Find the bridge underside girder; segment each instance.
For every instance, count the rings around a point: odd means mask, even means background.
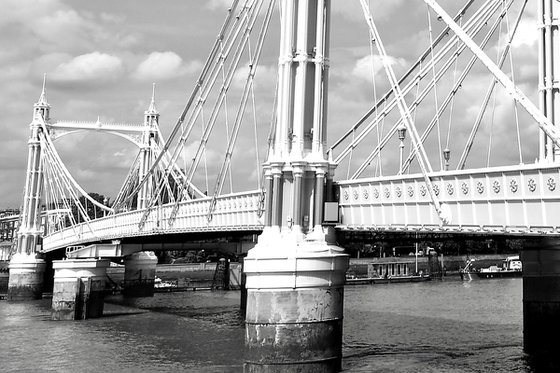
[[[75,259],[82,258],[121,258],[138,252],[183,251],[197,250],[216,251],[221,253],[240,254],[245,253],[255,245],[254,238],[260,231],[252,232],[221,232],[219,237],[214,234],[207,233],[170,235],[131,238],[120,241],[101,243],[93,243],[88,245],[69,247],[66,251],[66,257]]]

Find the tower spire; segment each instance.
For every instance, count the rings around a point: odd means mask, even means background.
[[[151,102],[147,111],[146,114],[159,114],[155,105],[155,88],[156,84],[154,83],[153,82],[152,93]]]
[[[47,98],[46,93],[46,73],[44,73],[42,88],[42,91],[38,101],[37,104],[38,105],[48,106]]]
[[[40,116],[46,121],[48,121],[50,116],[50,106],[47,101],[46,88],[46,72],[43,78],[42,91],[38,101],[34,105],[34,118],[38,118]]]

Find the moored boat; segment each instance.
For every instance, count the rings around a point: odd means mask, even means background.
[[[520,260],[519,256],[510,256],[503,260],[501,267],[495,266],[491,266],[487,268],[482,268],[476,272],[477,276],[481,278],[493,278],[516,277],[522,277],[522,263]]]

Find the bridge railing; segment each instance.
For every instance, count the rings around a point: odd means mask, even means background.
[[[207,198],[181,202],[175,219],[170,226],[169,219],[173,206],[172,204],[159,206],[152,209],[144,226],[140,230],[139,223],[144,213],[144,210],[131,211],[108,216],[84,223],[58,231],[44,237],[43,244],[43,251],[46,252],[65,247],[84,243],[138,236],[144,236],[176,233],[222,231],[256,230],[262,229],[263,221],[259,215],[261,194],[259,190],[247,192],[231,194],[218,197],[212,216],[212,220],[207,220],[211,198]]]
[[[445,204],[451,213],[451,224],[440,225],[440,221],[434,209],[422,175],[405,175],[338,182],[340,193],[341,222],[338,227],[344,229],[404,230],[421,231],[449,231],[483,233],[487,232],[525,235],[560,234],[560,216],[557,212],[560,207],[560,170],[558,165],[535,164],[474,170],[437,172],[430,175],[434,191],[440,201]]]

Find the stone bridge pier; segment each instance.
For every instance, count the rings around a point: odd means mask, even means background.
[[[53,261],[53,269],[55,270],[53,291],[52,308],[52,320],[80,320],[99,317],[103,315],[105,289],[106,277],[106,271],[110,264],[109,259],[68,259]]]
[[[560,347],[560,238],[541,238],[531,242],[524,247],[521,256],[523,267],[523,334],[524,350],[531,355],[546,355],[550,356],[557,353]]]

